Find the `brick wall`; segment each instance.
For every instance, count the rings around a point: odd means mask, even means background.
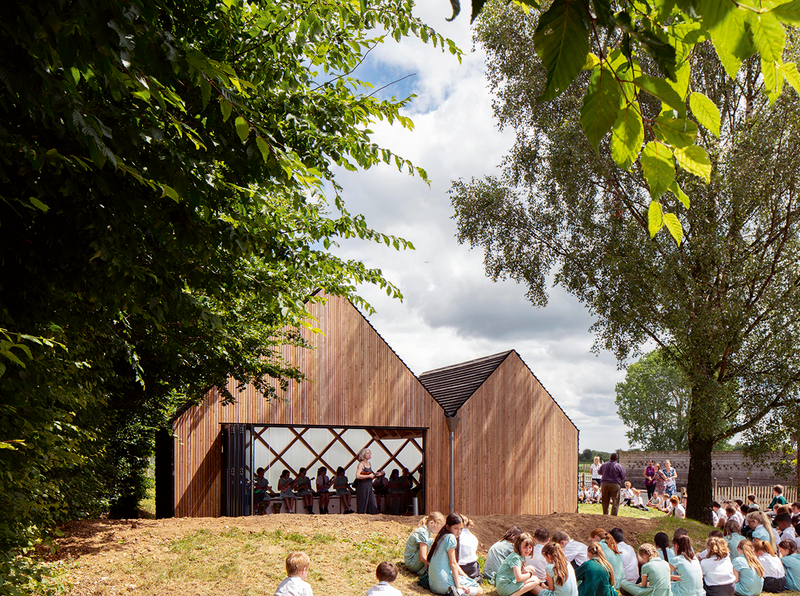
[[[739,451],[726,451],[724,452],[714,452],[712,456],[712,478],[716,478],[719,485],[728,485],[732,477],[734,485],[744,485],[748,483],[754,486],[768,486],[776,484],[794,485],[794,478],[776,478],[771,464],[761,465],[756,465]],[[639,485],[644,486],[644,471],[649,460],[659,463],[663,466],[664,460],[669,459],[678,476],[677,487],[686,487],[689,461],[689,451],[619,451],[620,463],[626,469],[627,477],[635,486]]]

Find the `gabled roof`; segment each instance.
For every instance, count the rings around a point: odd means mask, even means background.
[[[460,408],[514,350],[509,350],[501,353],[425,372],[419,375],[419,380],[442,408],[447,417],[455,416]]]

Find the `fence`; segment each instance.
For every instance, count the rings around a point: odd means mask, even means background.
[[[733,500],[740,499],[747,504],[747,495],[752,494],[756,495],[756,501],[763,510],[769,504],[773,497],[773,485],[765,486],[761,486],[751,485],[748,477],[746,485],[734,485],[734,479],[730,478],[724,483],[719,482],[717,478],[713,478],[713,500],[721,501],[727,499]],[[797,487],[784,486],[783,495],[790,504],[797,501]],[[579,480],[579,487],[587,487],[591,485],[591,473],[579,472],[578,476]],[[640,486],[634,483],[635,488],[645,489],[642,481]],[[685,493],[685,487],[680,490]]]
[[[756,496],[756,501],[763,510],[769,504],[773,497],[773,485],[767,486],[753,486],[749,482],[745,485],[734,486],[732,477],[725,484],[719,483],[717,478],[714,478],[713,493],[715,500],[720,501],[726,499],[734,500],[739,499],[747,503],[747,495],[752,494]],[[791,504],[797,500],[797,488],[784,486],[783,497]]]

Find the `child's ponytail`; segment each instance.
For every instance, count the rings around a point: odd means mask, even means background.
[[[551,559],[553,563],[553,571],[554,575],[553,579],[555,586],[563,586],[569,578],[569,564],[564,554],[560,544],[552,542],[544,546],[542,550],[542,555]]]

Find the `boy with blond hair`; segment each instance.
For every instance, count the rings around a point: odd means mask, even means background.
[[[298,551],[289,554],[285,560],[287,575],[288,577],[281,582],[275,592],[275,596],[313,596],[313,592],[310,585],[306,581],[308,576],[310,564],[310,559],[306,553]]]

